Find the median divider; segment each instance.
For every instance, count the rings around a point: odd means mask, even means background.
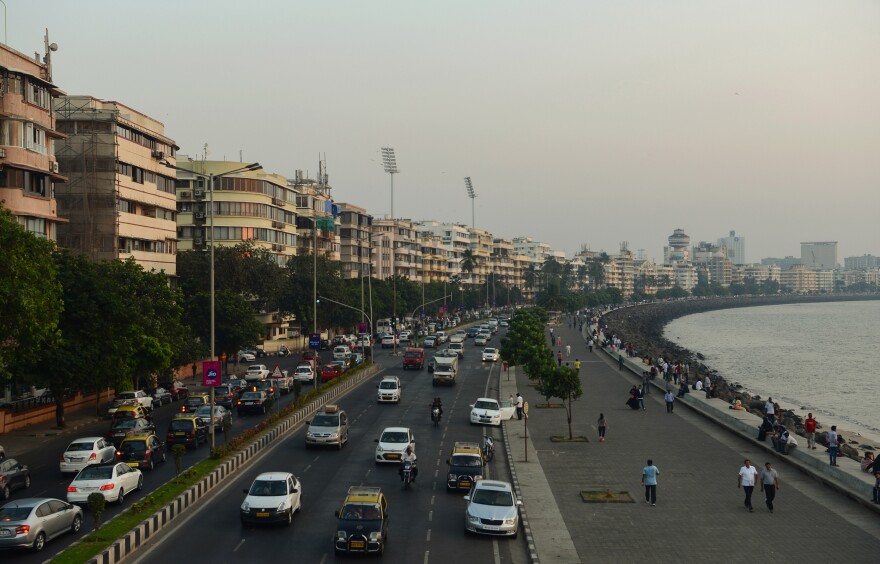
[[[335,385],[281,421],[236,453],[229,455],[229,459],[221,463],[202,479],[143,521],[96,556],[88,560],[89,564],[114,564],[128,557],[164,528],[168,526],[196,502],[214,489],[224,480],[235,473],[253,459],[255,455],[297,427],[301,422],[327,403],[356,387],[381,371],[382,367],[376,364],[372,364],[357,373]],[[70,546],[72,549],[83,541]]]

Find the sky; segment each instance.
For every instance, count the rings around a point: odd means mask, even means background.
[[[320,155],[325,159],[335,201],[361,205],[377,218],[390,214],[391,184],[381,165],[380,147],[394,147],[400,172],[394,176],[394,216],[472,224],[472,202],[476,226],[501,237],[529,236],[571,256],[582,247],[616,253],[622,241],[660,262],[667,237],[680,227],[696,241],[715,241],[733,229],[746,240],[746,260],[800,254],[800,241],[839,241],[839,258],[880,252],[880,1],[746,0],[594,0],[529,2],[514,0],[251,0],[243,3],[224,0],[5,0],[7,44],[24,53],[42,52],[45,28],[58,49],[53,56],[53,82],[66,92],[119,101],[160,121],[185,154],[216,160],[259,161],[267,171],[293,177],[297,169],[315,176]],[[463,178],[471,177],[477,198],[469,200]]]

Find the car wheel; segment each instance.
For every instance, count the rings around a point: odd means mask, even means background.
[[[163,462],[163,464],[166,460],[167,454],[164,450],[161,457],[161,462]]]
[[[70,532],[74,534],[78,533],[81,527],[82,521],[82,519],[80,515],[76,515],[73,520],[70,530]]]
[[[143,474],[141,474],[138,478],[138,480],[136,490],[140,491],[142,489],[143,485]]]
[[[124,488],[121,488],[117,497],[116,502],[121,505],[124,503]]]
[[[149,460],[149,462],[148,469],[152,471],[153,470],[155,469],[155,465],[152,456],[151,456]]]
[[[30,474],[26,475],[24,483],[24,488],[26,489],[30,487],[31,483],[31,479],[29,475]]]
[[[7,485],[3,487],[2,491],[0,491],[0,493],[2,493],[3,500],[8,500],[11,494],[10,487]]]
[[[294,511],[292,507],[291,509],[288,513],[285,523],[288,526],[292,526],[293,522],[293,517]]]
[[[45,535],[43,532],[39,532],[32,546],[34,552],[39,552],[44,548],[45,544]]]

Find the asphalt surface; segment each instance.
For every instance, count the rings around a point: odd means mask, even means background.
[[[145,563],[166,561],[231,562],[259,562],[292,558],[304,562],[322,562],[335,558],[349,560],[346,556],[334,557],[332,539],[336,530],[334,511],[339,508],[350,485],[381,486],[389,501],[389,533],[384,559],[396,562],[449,562],[453,561],[523,563],[528,561],[523,535],[517,540],[466,536],[463,531],[464,493],[445,492],[446,459],[455,440],[479,441],[485,432],[492,434],[501,449],[501,429],[469,425],[469,406],[478,396],[497,396],[497,389],[489,382],[496,381],[500,366],[480,363],[481,348],[468,341],[457,384],[450,388],[433,387],[428,369],[402,371],[402,359],[377,349],[376,361],[387,368],[342,398],[338,403],[350,414],[350,442],[341,450],[305,450],[304,427],[295,431],[201,503],[201,507],[183,518],[180,524],[136,554],[132,561]],[[270,471],[291,471],[302,481],[303,507],[291,526],[243,526],[239,519],[239,507],[250,484],[259,473]],[[395,466],[374,464],[375,440],[386,426],[408,426],[415,435],[420,474],[414,488],[404,491]],[[400,405],[376,403],[376,385],[383,375],[399,375],[404,386]],[[503,457],[498,457],[487,466],[486,477],[508,480],[509,476]],[[443,398],[444,419],[437,428],[430,421],[429,406],[434,396]]]

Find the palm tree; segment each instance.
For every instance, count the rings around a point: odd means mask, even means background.
[[[462,253],[461,266],[461,271],[469,275],[468,278],[471,278],[471,276],[476,267],[476,261],[474,253],[472,249],[467,249]]]

